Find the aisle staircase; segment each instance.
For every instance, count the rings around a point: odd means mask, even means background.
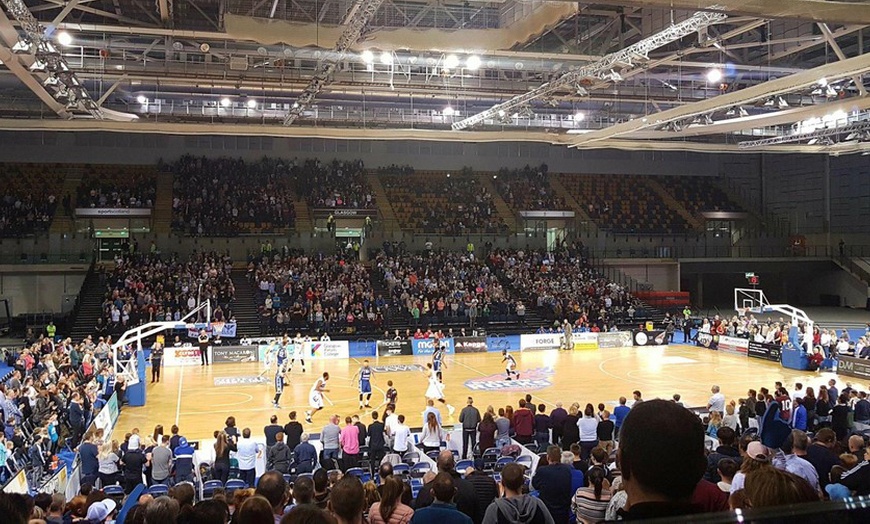
[[[311,210],[305,198],[294,201],[294,208],[296,213],[295,226],[295,230],[298,232],[305,232],[309,233],[314,231],[314,222],[312,217]]]
[[[77,191],[83,177],[83,172],[81,168],[67,168],[62,188],[58,196],[59,202],[56,213],[50,228],[50,233],[55,234],[69,233],[73,232],[74,226],[73,217],[66,215],[62,203],[63,199],[66,194],[70,195],[71,201],[70,205],[74,213],[76,202]]]
[[[400,225],[382,183],[377,175],[372,172],[368,172],[366,178],[368,183],[371,188],[380,213],[380,218],[382,222],[382,227],[384,231],[391,232],[400,231]]]
[[[247,269],[234,269],[231,273],[231,277],[235,291],[235,296],[232,307],[233,314],[237,322],[237,335],[239,338],[260,336],[261,332],[255,294],[254,290],[246,277]]]
[[[587,211],[583,206],[565,186],[561,182],[557,176],[550,174],[548,178],[549,183],[556,196],[562,199],[568,205],[569,209],[575,213],[575,216],[592,227],[597,230],[597,225],[591,219]]]
[[[492,197],[495,210],[499,215],[507,226],[510,231],[514,233],[518,233],[519,223],[517,217],[517,213],[509,207],[505,200],[501,196],[492,180],[494,173],[480,173],[478,177],[479,182]]]
[[[102,304],[105,294],[105,288],[101,283],[101,278],[99,272],[95,269],[88,274],[83,282],[81,290],[78,297],[78,311],[75,318],[69,335],[76,344],[89,335],[93,335],[93,329],[98,319],[102,314]]]
[[[153,211],[152,220],[153,233],[164,235],[171,232],[172,217],[173,183],[174,176],[173,173],[160,171],[157,175],[156,180],[156,199]]]
[[[665,189],[661,184],[652,177],[644,177],[643,182],[661,198],[663,203],[672,209],[686,221],[693,230],[698,231],[703,231],[705,226],[704,221],[700,218],[694,215]]]

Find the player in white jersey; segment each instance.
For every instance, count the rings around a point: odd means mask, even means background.
[[[261,372],[259,376],[261,377],[267,373],[272,369],[272,366],[276,361],[279,350],[282,345],[282,341],[279,339],[274,339],[267,349],[264,356],[265,369]]]
[[[505,371],[507,376],[506,380],[512,380],[511,377],[512,373],[518,379],[520,378],[520,374],[516,370],[517,364],[514,358],[506,349],[502,351],[503,358],[502,362],[505,363]]]
[[[453,406],[447,403],[443,395],[444,384],[439,379],[433,368],[432,362],[427,363],[427,368],[424,372],[428,381],[428,386],[424,396],[428,399],[436,400],[447,406],[449,416],[453,414],[455,410]]]
[[[304,353],[305,349],[305,340],[298,331],[296,336],[293,340],[293,346],[294,348],[290,362],[290,367],[288,368],[292,371],[296,358],[299,358],[302,368],[303,374],[306,370],[305,369]]]
[[[310,390],[309,399],[310,409],[306,413],[306,423],[312,423],[312,415],[324,407],[324,393],[329,391],[326,387],[329,376],[329,372],[324,372],[321,377],[318,378]]]

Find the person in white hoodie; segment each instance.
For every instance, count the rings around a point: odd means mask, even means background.
[[[483,519],[482,524],[498,524],[502,523],[519,524],[556,524],[548,509],[540,499],[527,494],[521,494],[524,481],[524,467],[514,462],[506,465],[502,472],[500,484],[503,496],[489,505]]]

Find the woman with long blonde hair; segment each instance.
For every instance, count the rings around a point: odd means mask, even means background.
[[[120,477],[119,471],[120,453],[120,448],[117,439],[110,442],[105,442],[100,446],[98,455],[99,467],[98,474],[102,487],[118,484]]]

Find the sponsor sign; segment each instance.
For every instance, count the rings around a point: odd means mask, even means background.
[[[372,370],[377,373],[384,372],[420,372],[424,370],[424,366],[417,364],[402,364],[398,365],[392,365],[372,366]]]
[[[349,358],[349,346],[347,341],[315,341],[304,343],[305,354],[308,355],[313,359],[328,359],[341,358],[345,359]]]
[[[453,339],[454,343],[454,349],[455,353],[481,353],[487,351],[486,337],[456,337]]]
[[[430,355],[434,353],[435,345],[435,339],[411,339],[412,355]],[[450,338],[443,338],[438,342],[443,345],[446,354],[454,354],[454,339]]]
[[[313,210],[313,214],[315,218],[327,218],[330,214],[335,218],[362,218],[366,217],[377,218],[377,209],[351,208],[318,208]]]
[[[210,337],[220,336],[222,338],[235,338],[237,331],[237,325],[234,321],[229,323],[223,322],[215,322],[208,324],[209,323],[186,324],[183,326],[187,329],[189,338],[198,338],[200,329],[204,329]]]
[[[258,362],[258,348],[255,346],[214,346],[212,349],[212,361],[215,363],[229,363],[254,362]]]
[[[633,345],[632,340],[632,332],[609,332],[607,333],[598,333],[598,347],[602,349],[621,348],[630,347]]]
[[[29,495],[29,487],[26,474],[27,468],[22,468],[19,472],[12,477],[3,488],[2,491],[6,493],[15,493]]]
[[[378,340],[376,343],[378,357],[384,357],[408,355],[412,355],[413,353],[410,341],[404,340]]]
[[[698,344],[704,347],[714,349],[716,348],[716,340],[718,336],[714,337],[712,334],[698,331],[696,339],[697,338]]]
[[[662,330],[647,330],[645,331],[636,331],[633,333],[634,345],[641,346],[662,345],[666,344],[666,332]]]
[[[580,332],[578,333],[573,333],[572,337],[573,347],[574,350],[591,350],[598,349],[598,333],[588,332]]]
[[[748,346],[749,342],[748,339],[720,335],[718,338],[718,344],[717,349],[721,351],[746,355],[748,350]]]
[[[151,217],[151,209],[139,208],[76,208],[75,213],[77,217]]]
[[[757,358],[778,362],[781,360],[781,346],[774,344],[761,343],[752,341],[748,341],[748,345],[747,356]]]
[[[848,376],[865,379],[870,379],[870,361],[863,359],[840,355],[837,358],[837,373]]]
[[[504,350],[511,352],[520,351],[520,335],[509,335],[505,336],[487,336],[487,350],[491,352],[500,352]]]
[[[68,481],[67,469],[65,466],[59,468],[57,472],[37,490],[41,493],[53,494],[56,493],[65,493]]]
[[[214,386],[228,386],[249,385],[269,383],[270,379],[264,376],[243,376],[235,377],[229,376],[231,377],[214,377]]]
[[[559,349],[561,347],[562,339],[562,333],[555,333],[553,334],[524,334],[520,335],[520,347],[522,351],[533,350]]]
[[[164,366],[174,366],[197,365],[201,364],[200,350],[198,347],[190,346],[182,346],[180,347],[167,347],[164,354],[163,363]]]
[[[539,390],[552,385],[550,379],[555,372],[550,368],[539,368],[519,373],[521,378],[512,380],[507,380],[504,374],[495,374],[483,377],[479,377],[468,380],[464,383],[465,387],[473,391],[490,391],[523,392]]]

